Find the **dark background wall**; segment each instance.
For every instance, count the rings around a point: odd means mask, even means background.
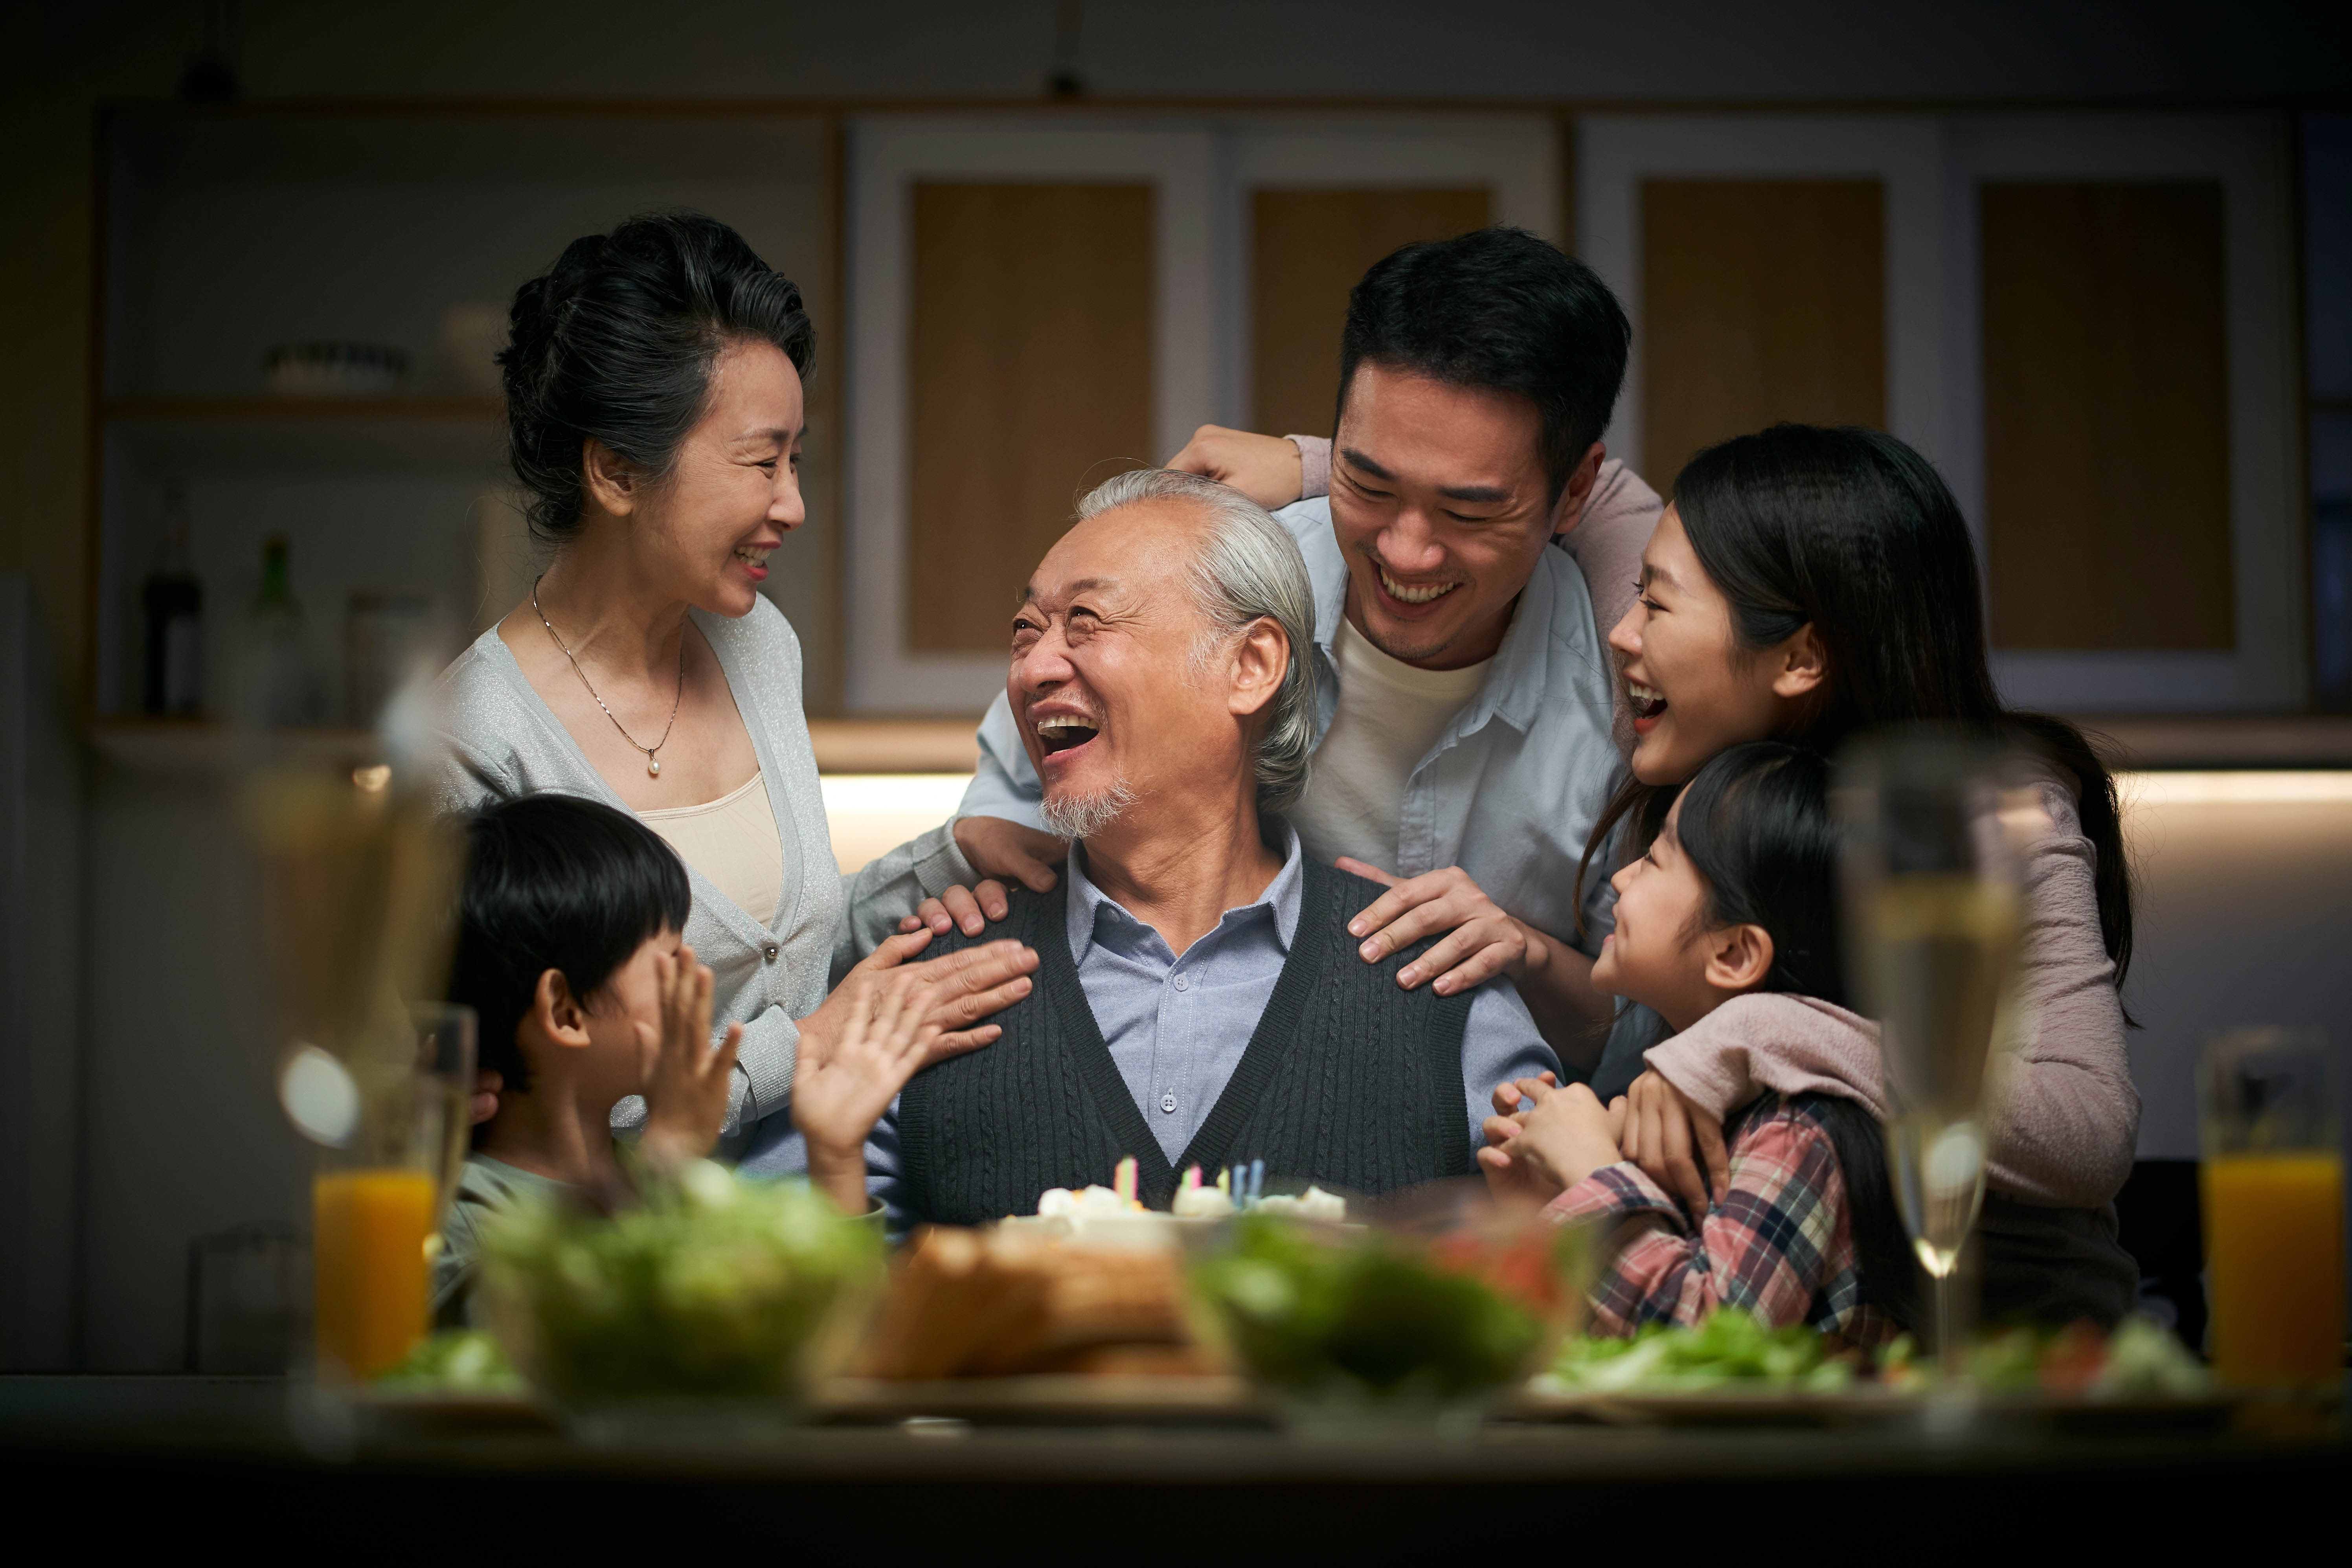
[[[2074,0],[1943,0],[1892,6],[1862,0],[1798,0],[1765,6],[1731,0],[1637,5],[1475,0],[1441,5],[1391,0],[1198,0],[1181,6],[1043,0],[817,5],[782,0],[677,0],[657,7],[611,0],[437,0],[321,5],[286,0],[119,0],[97,5],[13,0],[0,8],[0,160],[7,194],[0,237],[0,568],[28,570],[58,652],[59,680],[80,689],[91,110],[100,99],[168,98],[210,34],[249,98],[786,99],[1041,98],[1053,73],[1072,72],[1091,97],[1391,100],[1481,99],[1585,102],[2226,102],[2311,105],[2344,100],[2352,47],[2352,6],[2289,3],[2103,5]]]

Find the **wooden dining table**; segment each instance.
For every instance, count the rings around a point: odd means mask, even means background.
[[[2339,1542],[2352,1455],[2335,1414],[2306,1409],[2284,1421],[2115,1422],[2093,1430],[1991,1417],[1943,1432],[1912,1420],[1856,1426],[1692,1427],[1492,1420],[1472,1431],[1290,1431],[1259,1415],[1167,1423],[879,1418],[590,1441],[519,1407],[394,1414],[332,1399],[282,1377],[0,1376],[0,1477],[21,1506],[74,1497],[74,1516],[111,1540],[152,1523],[220,1513],[225,1541],[301,1518],[346,1520],[342,1546],[428,1544],[446,1552],[466,1528],[612,1545],[656,1519],[701,1553],[753,1520],[795,1533],[822,1526],[869,1532],[876,1545],[937,1544],[967,1552],[1058,1540],[1107,1562],[1201,1546],[1230,1552],[1275,1543],[1377,1549],[1430,1538],[1471,1553],[1536,1552],[1570,1562],[1618,1542],[1680,1553],[1824,1542],[1869,1519],[1945,1541],[2006,1539],[2021,1549],[2058,1544],[2046,1528],[2086,1531],[2103,1553],[2129,1540],[2179,1547],[2192,1531],[2226,1527],[2247,1543],[2305,1524]],[[1906,1539],[1874,1527],[1853,1542],[1891,1551]]]

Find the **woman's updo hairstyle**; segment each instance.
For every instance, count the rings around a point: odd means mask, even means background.
[[[509,313],[509,344],[499,356],[509,412],[510,465],[531,497],[526,514],[535,537],[560,545],[577,533],[586,506],[582,453],[593,437],[657,482],[670,472],[681,443],[705,409],[713,367],[721,350],[736,342],[765,342],[782,350],[804,377],[814,359],[814,333],[797,286],[769,267],[731,227],[703,214],[680,212],[635,217],[606,235],[586,235],[569,244],[551,271],[519,288]]]

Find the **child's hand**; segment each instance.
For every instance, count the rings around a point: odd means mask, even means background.
[[[1558,1088],[1545,1079],[1520,1080],[1514,1087],[1518,1097],[1534,1103],[1531,1110],[1489,1119],[1484,1127],[1490,1145],[1477,1153],[1493,1191],[1547,1201],[1622,1156],[1616,1140],[1624,1114],[1622,1099],[1606,1109],[1582,1083]],[[1503,1103],[1505,1090],[1496,1092],[1498,1107]]]
[[[740,1023],[730,1024],[723,1042],[715,1050],[709,1045],[713,985],[712,970],[697,963],[691,947],[681,945],[675,956],[660,955],[655,960],[661,1023],[657,1041],[650,1025],[636,1025],[640,1041],[655,1058],[645,1092],[649,1113],[639,1151],[656,1165],[671,1165],[708,1155],[723,1126],[730,1096],[731,1082],[743,1030]]]
[[[843,1023],[831,1036],[805,1030],[801,1036],[791,1100],[793,1124],[806,1137],[811,1182],[824,1190],[847,1215],[859,1215],[867,1208],[864,1142],[909,1078],[925,1064],[931,1048],[943,1032],[940,1023],[927,1020],[928,1004],[918,988],[881,983],[870,977],[852,977],[835,994],[846,1006]]]

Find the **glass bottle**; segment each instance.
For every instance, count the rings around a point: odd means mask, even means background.
[[[255,716],[266,727],[299,725],[310,721],[310,674],[301,607],[290,592],[289,546],[284,535],[273,535],[265,541],[261,590],[249,619],[255,669]]]
[[[202,680],[202,587],[193,570],[190,520],[184,482],[174,479],[167,483],[163,498],[163,539],[154,568],[143,584],[144,639],[144,674],[142,707],[147,715],[192,716],[200,710]]]

